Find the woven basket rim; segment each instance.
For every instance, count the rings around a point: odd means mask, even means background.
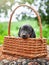
[[[19,37],[11,36],[4,36],[4,38],[8,38],[6,37],[10,38],[14,38],[18,39],[19,38],[20,40],[24,38]],[[39,40],[37,39],[42,40],[46,40],[46,38],[28,38],[23,40],[31,39],[36,40],[36,39]]]

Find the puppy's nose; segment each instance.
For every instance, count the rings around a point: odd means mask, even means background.
[[[26,39],[28,37],[26,35],[22,35],[22,38]]]

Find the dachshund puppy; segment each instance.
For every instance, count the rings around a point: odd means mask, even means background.
[[[24,25],[20,27],[18,34],[18,36],[24,39],[29,38],[36,38],[35,32],[33,28],[29,25]]]

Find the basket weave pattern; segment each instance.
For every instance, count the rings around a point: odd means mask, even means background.
[[[32,39],[30,38],[25,40],[20,38],[6,37],[5,37],[4,41],[4,45],[3,49],[4,51],[3,52],[11,54],[19,55],[23,57],[32,58],[44,56],[48,55],[47,54],[46,50],[47,52],[46,44],[46,39],[40,40],[42,39]]]

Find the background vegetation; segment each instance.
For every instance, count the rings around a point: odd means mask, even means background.
[[[8,10],[12,11],[12,7],[15,3],[21,4],[24,3],[25,4],[27,1],[31,5],[34,4],[35,6],[38,6],[37,1],[40,1],[40,3],[39,3],[39,8],[38,8],[38,11],[40,15],[42,20],[42,33],[43,33],[43,38],[46,38],[47,39],[47,44],[49,44],[49,0],[0,0],[0,14],[2,13],[4,13],[4,17],[8,17]],[[19,30],[19,28],[21,25],[28,23],[28,24],[30,24],[34,29],[36,33],[36,36],[39,37],[40,33],[39,33],[39,26],[37,22],[37,18],[36,17],[33,20],[32,18],[28,18],[25,16],[22,18],[22,20],[20,21],[19,20],[17,22],[15,21],[15,22],[12,22],[12,25],[11,25],[11,35],[13,35],[17,37],[18,36],[18,30]],[[5,22],[0,22],[0,44],[3,44],[3,39],[4,39],[4,36],[7,36],[8,35],[8,32],[7,32],[8,31],[8,22],[5,21]],[[1,14],[0,17],[1,17]],[[8,2],[8,3],[7,2]],[[9,2],[10,2],[10,3]],[[9,4],[8,4],[9,3]]]
[[[37,38],[40,37],[39,28],[39,24],[38,26],[37,20],[33,19],[25,19],[27,20],[23,20],[16,22],[12,22],[11,27],[11,35],[17,37],[18,35],[19,27],[23,25],[23,24],[27,24],[27,23],[31,25],[34,29],[36,33],[36,36]],[[4,43],[3,42],[4,36],[7,36],[8,34],[8,23],[6,22],[2,23],[0,23],[0,44]],[[49,26],[46,24],[47,25],[43,24],[42,23],[42,28],[43,38],[46,38],[47,40],[47,44],[49,44]]]

